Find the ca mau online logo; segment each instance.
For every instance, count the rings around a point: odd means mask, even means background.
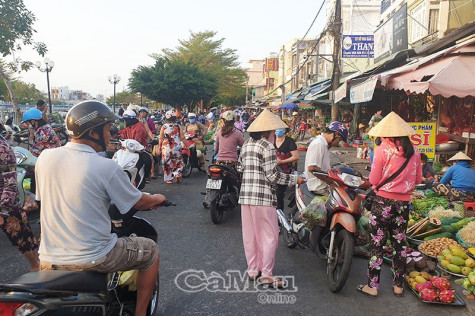
[[[223,273],[219,273],[215,271],[207,273],[203,270],[197,270],[192,269],[183,271],[176,276],[175,281],[176,286],[181,290],[185,292],[194,293],[203,291],[214,292],[239,293],[277,292],[294,293],[298,290],[295,284],[294,276],[275,276],[285,282],[282,288],[275,289],[263,283],[258,280],[254,281],[250,280],[247,274],[237,270],[228,270]]]

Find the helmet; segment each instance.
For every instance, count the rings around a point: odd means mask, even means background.
[[[234,121],[236,116],[236,114],[232,111],[226,111],[222,114],[222,118],[226,121]]]
[[[126,119],[135,119],[136,117],[136,113],[132,110],[128,109],[130,110],[125,110],[123,114],[123,118]]]
[[[22,123],[32,120],[38,120],[42,118],[42,112],[39,110],[35,108],[33,108],[28,110],[24,113],[24,114],[22,118]]]
[[[38,100],[37,102],[37,106],[41,106],[47,103],[43,100]]]
[[[347,141],[348,134],[348,130],[346,126],[343,123],[336,121],[332,122],[327,126],[327,128],[328,130],[339,133],[345,142]]]
[[[98,126],[107,124],[108,123],[120,119],[107,105],[98,101],[93,100],[89,101],[86,101],[79,103],[71,108],[66,115],[66,125],[70,136],[74,138],[80,138],[88,131]]]
[[[167,119],[171,119],[172,117],[176,117],[175,111],[171,110],[170,110],[166,112],[165,117]]]
[[[140,107],[138,111],[139,113],[143,111],[147,113],[149,113],[148,108],[146,107]]]
[[[189,113],[188,116],[189,120],[191,118],[196,118],[196,114],[194,113]]]

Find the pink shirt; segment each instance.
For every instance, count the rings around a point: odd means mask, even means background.
[[[421,183],[422,177],[422,171],[420,159],[420,154],[415,147],[415,152],[402,172],[392,181],[382,186],[377,193],[378,196],[395,200],[406,201],[410,201],[415,185]],[[387,141],[383,141],[381,145],[376,148],[374,154],[374,158],[369,179],[373,185],[373,189],[397,171],[404,163],[406,159],[397,150],[395,146]]]
[[[216,134],[216,141],[215,150],[218,154],[217,161],[237,161],[238,157],[237,152],[237,146],[242,147],[244,141],[243,134],[239,131],[235,129],[229,135],[225,136],[221,136],[221,128]]]

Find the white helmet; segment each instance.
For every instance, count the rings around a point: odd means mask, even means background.
[[[229,111],[225,111],[222,115],[222,118],[226,121],[235,121],[236,115],[233,111],[227,110]]]
[[[168,110],[165,115],[166,120],[167,119],[171,119],[172,117],[176,117],[175,111],[171,110]]]
[[[140,107],[138,111],[139,113],[143,111],[147,113],[149,113],[148,108],[146,107]]]
[[[189,113],[188,116],[189,120],[191,118],[196,118],[196,114],[194,113]]]
[[[136,113],[132,110],[128,109],[130,110],[125,110],[123,114],[123,118],[126,119],[135,119],[136,117]]]

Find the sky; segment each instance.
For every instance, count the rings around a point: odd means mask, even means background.
[[[293,38],[302,38],[309,27],[324,0],[241,0],[237,1],[221,0],[178,0],[172,1],[148,0],[24,0],[25,6],[36,15],[34,40],[44,42],[48,48],[48,52],[45,56],[54,61],[55,65],[50,75],[50,87],[68,86],[70,89],[88,91],[94,98],[98,93],[108,97],[113,94],[113,86],[108,80],[109,76],[116,74],[122,78],[116,87],[118,93],[126,88],[131,71],[141,65],[152,65],[154,61],[149,55],[153,53],[160,53],[163,48],[177,48],[180,39],[189,39],[190,31],[197,32],[208,30],[217,31],[216,39],[226,38],[222,47],[236,49],[242,67],[247,67],[247,62],[251,59],[264,59],[272,52],[278,52],[281,46]],[[47,91],[46,74],[41,72],[36,67],[26,72],[18,74],[22,81],[35,84],[40,91]],[[322,30],[326,20],[326,12],[324,8],[306,38],[315,38]],[[33,62],[44,59],[39,56],[28,46],[15,56]]]

